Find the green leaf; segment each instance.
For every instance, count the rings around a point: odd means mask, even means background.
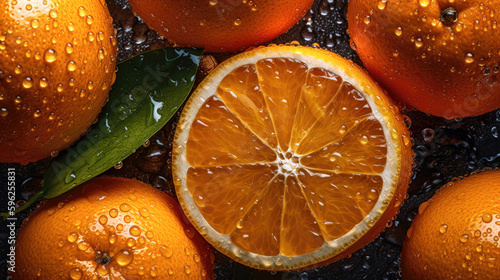
[[[109,94],[109,99],[99,116],[98,120],[82,138],[58,155],[51,163],[44,177],[43,197],[52,198],[62,194],[90,179],[102,173],[127,157],[164,126],[183,103],[190,92],[193,86],[202,51],[194,49],[166,48],[159,49],[136,56],[117,65],[118,69],[116,80]]]

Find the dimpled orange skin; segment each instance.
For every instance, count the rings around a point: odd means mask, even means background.
[[[24,221],[16,242],[16,271],[12,279],[45,279],[50,280],[65,279],[213,279],[213,256],[208,245],[186,221],[177,202],[166,194],[144,183],[134,180],[121,178],[101,177],[92,180],[64,195],[47,201]],[[99,257],[105,259],[108,254],[108,264],[104,261],[98,262]]]
[[[401,267],[403,279],[441,279],[500,279],[500,171],[496,171],[490,171],[471,176],[443,187],[427,202],[422,205],[409,231],[403,246]]]
[[[500,19],[499,0],[473,1],[424,0],[417,1],[395,0],[382,1],[378,0],[351,0],[348,5],[348,19],[350,36],[364,65],[379,83],[388,90],[390,94],[409,106],[430,114],[447,118],[454,118],[480,115],[496,109],[500,107],[500,84],[498,80],[500,57],[500,45],[498,23]],[[458,20],[445,23],[441,21],[441,13],[450,6],[457,11]]]
[[[184,46],[205,48],[209,52],[227,52],[238,51],[267,42],[284,33],[296,23],[307,11],[311,6],[314,0],[261,0],[257,1],[211,0],[130,0],[133,11],[144,20],[147,25],[172,42],[179,46]]]
[[[117,48],[112,19],[103,0],[66,1],[60,0],[19,0],[17,1],[1,1],[0,22],[0,162],[20,162],[24,164],[38,160],[60,151],[76,141],[88,128],[96,118],[107,98],[111,85],[114,80]]]

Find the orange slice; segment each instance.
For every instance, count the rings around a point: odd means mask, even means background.
[[[323,50],[305,47],[283,46],[272,46],[257,49],[237,55],[221,64],[200,84],[187,103],[179,121],[174,141],[173,170],[178,198],[187,216],[200,233],[217,249],[237,261],[252,267],[269,270],[289,270],[338,259],[360,248],[378,235],[395,214],[404,197],[408,184],[412,162],[411,140],[403,117],[383,91],[361,68],[339,56]]]

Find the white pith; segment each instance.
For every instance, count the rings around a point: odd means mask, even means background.
[[[401,159],[397,152],[401,143],[400,135],[395,140],[391,134],[395,126],[385,118],[373,96],[364,92],[372,90],[364,86],[340,67],[323,59],[304,54],[301,48],[291,47],[269,47],[257,51],[253,51],[253,55],[247,55],[238,59],[238,63],[223,63],[198,87],[186,105],[180,119],[174,141],[173,164],[173,174],[178,196],[185,213],[201,234],[218,249],[234,259],[257,268],[269,270],[285,270],[301,267],[329,259],[339,254],[362,237],[376,223],[387,208],[394,196],[400,175],[401,165]],[[349,83],[363,95],[370,106],[374,117],[381,123],[387,143],[387,161],[384,171],[379,175],[383,180],[383,188],[375,205],[370,213],[346,235],[333,241],[328,241],[316,251],[304,255],[292,257],[283,255],[265,256],[241,250],[238,246],[232,243],[229,236],[221,234],[213,229],[199,212],[197,207],[187,187],[186,180],[187,171],[190,166],[187,163],[185,147],[188,139],[190,128],[200,107],[204,104],[206,100],[215,94],[218,86],[224,77],[242,65],[254,64],[263,59],[280,57],[296,59],[307,64],[309,68],[322,68],[333,72],[342,77],[344,81]],[[295,157],[300,159],[300,155],[291,154],[290,159],[278,157],[281,152],[284,156],[288,151],[277,151],[277,159],[275,163],[284,175],[293,174],[300,166],[299,162],[291,161]]]

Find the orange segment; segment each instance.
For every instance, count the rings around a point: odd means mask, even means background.
[[[302,90],[302,94],[298,104],[297,113],[299,117],[295,118],[290,141],[292,150],[297,150],[297,147],[310,130],[313,125],[320,119],[324,119],[330,111],[327,107],[333,99],[341,86],[343,81],[341,77],[330,71],[328,71],[322,68],[314,68],[309,71],[306,83]]]
[[[193,126],[187,148],[189,151],[187,159],[192,166],[208,166],[231,165],[260,162],[269,162],[275,160],[276,154],[256,136],[239,120],[234,116],[224,104],[224,103],[214,96],[205,102],[204,106],[199,111]]]
[[[270,58],[258,61],[256,65],[259,76],[259,82],[274,125],[275,130],[281,150],[284,151],[288,150],[293,122],[297,108],[297,102],[300,98],[300,94],[305,83],[308,69],[307,65],[300,61],[284,58]]]
[[[267,185],[266,191],[249,212],[239,223],[235,231],[230,234],[231,240],[234,244],[246,251],[266,256],[272,256],[280,254],[280,243],[281,221],[283,200],[284,184],[284,176],[278,176]]]
[[[323,148],[318,151],[303,157],[300,161],[301,164],[309,168],[325,170],[338,173],[373,174],[379,174],[383,172],[386,164],[387,146],[383,130],[379,122],[373,116],[356,125],[339,141]]]
[[[379,176],[357,175],[352,175],[312,172],[305,169],[301,169],[298,179],[302,186],[306,198],[322,230],[323,236],[326,240],[330,241],[343,236],[364,219],[373,208],[377,200],[382,189],[383,181]]]
[[[389,220],[394,216],[407,188],[411,167],[411,148],[408,130],[401,115],[375,82],[355,65],[331,53],[316,49],[300,47],[277,46],[256,49],[236,56],[223,63],[204,80],[188,101],[180,118],[174,141],[173,172],[178,198],[190,221],[215,248],[237,261],[252,267],[271,270],[286,270],[309,266],[351,254],[379,234]]]
[[[366,100],[361,93],[348,83],[344,83],[339,90],[339,94],[335,95],[334,100],[330,103],[326,109],[327,114],[315,122],[310,129],[308,134],[304,137],[297,148],[296,152],[303,155],[316,151],[328,145],[340,140],[348,131],[352,129],[360,122],[367,118],[372,114],[372,110]]]
[[[282,230],[281,237],[281,254],[288,256],[297,256],[309,253],[317,250],[323,245],[324,240],[316,219],[311,211],[310,207],[303,194],[299,184],[294,176],[289,176],[286,180],[286,186],[284,194],[284,209],[281,226]]]
[[[267,185],[274,177],[273,170],[275,168],[267,164],[259,164],[257,165],[225,166],[223,167],[191,168],[188,171],[188,180],[187,185],[194,198],[196,205],[207,221],[218,231],[224,234],[230,234],[236,227],[237,223],[248,211],[253,204],[261,195]]]
[[[272,122],[269,115],[260,87],[255,65],[244,65],[233,71],[222,80],[217,90],[217,95],[224,103],[232,113],[236,116],[256,135],[271,147],[276,148],[277,143]]]

